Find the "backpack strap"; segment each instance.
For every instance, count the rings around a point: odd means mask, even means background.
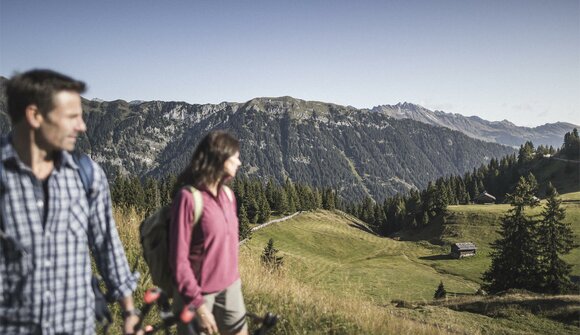
[[[93,166],[90,159],[86,154],[76,151],[71,153],[71,154],[75,163],[78,165],[79,169],[78,171],[90,206],[90,201],[91,197],[90,196],[92,192],[92,187],[94,179],[94,171]]]
[[[193,211],[194,217],[193,221],[192,226],[196,225],[199,221],[201,217],[203,210],[203,201],[201,193],[199,190],[192,186],[186,186],[187,189],[192,193],[194,202],[194,209]]]
[[[228,186],[224,185],[222,185],[223,188],[230,202],[233,202],[234,198],[233,192]]]

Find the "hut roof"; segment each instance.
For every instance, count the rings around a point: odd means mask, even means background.
[[[461,243],[454,243],[454,247],[455,245],[458,249],[459,250],[473,250],[477,249],[476,245],[474,243],[470,242],[463,242]]]

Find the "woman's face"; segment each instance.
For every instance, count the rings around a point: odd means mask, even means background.
[[[236,174],[237,170],[241,165],[240,155],[239,151],[233,155],[228,158],[224,163],[224,170],[226,178],[234,178]]]

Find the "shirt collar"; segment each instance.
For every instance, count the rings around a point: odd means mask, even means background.
[[[11,162],[16,163],[20,168],[25,167],[24,163],[20,159],[17,152],[12,144],[12,131],[9,134],[0,138],[0,160],[2,163]],[[56,155],[55,162],[55,169],[60,170],[63,166],[67,166],[77,170],[79,167],[74,161],[71,154],[65,151],[61,151],[60,155]]]

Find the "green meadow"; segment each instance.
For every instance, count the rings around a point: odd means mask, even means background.
[[[475,295],[481,284],[481,275],[489,266],[490,243],[496,240],[499,221],[510,207],[506,205],[468,205],[451,207],[444,223],[433,224],[418,232],[405,232],[391,238],[377,236],[369,232],[363,223],[343,212],[322,210],[303,213],[290,220],[274,224],[255,232],[250,240],[240,247],[240,268],[248,310],[258,314],[270,311],[281,315],[281,320],[271,334],[566,334],[579,334],[580,295],[548,296],[516,291],[499,296],[483,296]],[[120,235],[126,247],[129,260],[142,274],[138,295],[152,284],[140,255],[138,228],[141,217],[133,211],[116,212]],[[580,243],[580,192],[561,195],[567,212],[566,221],[571,224]],[[280,271],[271,271],[260,264],[260,255],[271,237],[285,263]],[[458,260],[448,257],[451,243],[473,241],[478,248],[477,256]],[[564,258],[573,266],[573,276],[580,276],[580,252],[578,248]],[[432,296],[442,280],[448,293],[447,299],[434,301]],[[158,322],[154,312],[147,320],[148,324]],[[539,215],[541,208],[530,210],[530,215]],[[118,332],[118,324],[111,329]]]

